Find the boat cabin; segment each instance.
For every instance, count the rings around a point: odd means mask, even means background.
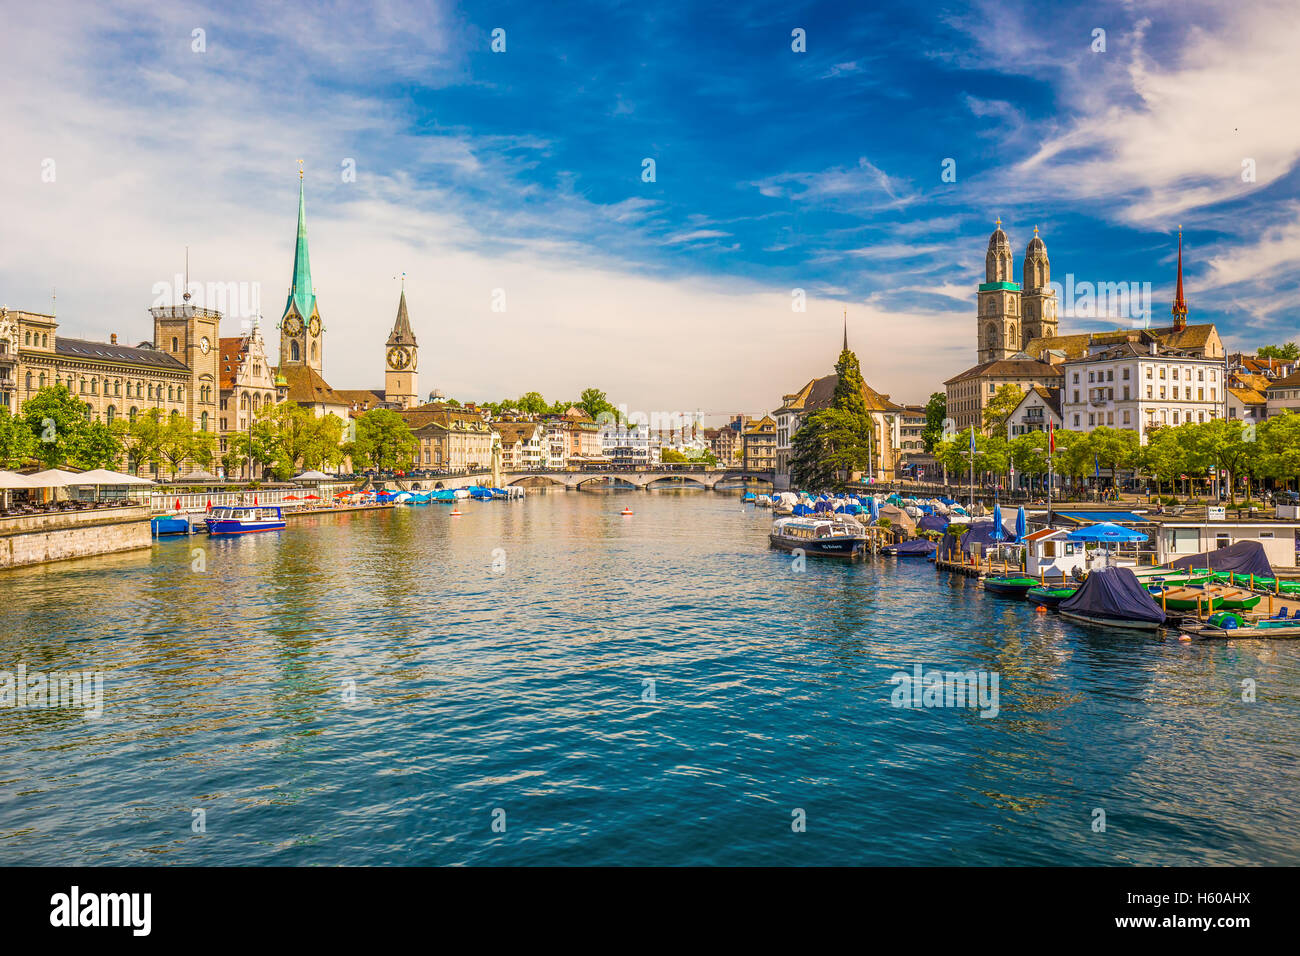
[[[1075,571],[1086,573],[1097,568],[1109,566],[1137,567],[1138,562],[1135,550],[1132,554],[1123,554],[1108,546],[1072,541],[1068,539],[1069,529],[1045,528],[1025,536],[1026,554],[1026,574],[1045,579],[1074,577]]]

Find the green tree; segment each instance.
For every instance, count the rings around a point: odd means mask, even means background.
[[[922,435],[926,452],[933,453],[944,436],[944,423],[947,416],[946,401],[946,394],[942,392],[934,392],[930,397],[925,408],[926,423]]]
[[[1012,439],[1009,444],[1011,461],[1023,475],[1045,475],[1048,470],[1048,435],[1042,431],[1030,431]]]
[[[1267,420],[1258,427],[1256,436],[1259,444],[1260,474],[1288,486],[1292,480],[1300,477],[1300,415],[1284,410],[1279,414]]]
[[[1148,432],[1148,444],[1142,449],[1139,460],[1142,466],[1156,479],[1157,493],[1161,492],[1167,481],[1172,488],[1180,475],[1189,468],[1189,453],[1176,429],[1170,428],[1156,428]]]
[[[370,410],[356,419],[356,438],[345,450],[356,466],[396,471],[410,469],[419,443],[404,419],[396,412],[390,409],[379,408]]]
[[[665,448],[661,450],[660,457],[661,462],[665,464],[675,464],[686,463],[690,461],[685,454],[676,450],[669,448]]]
[[[1294,361],[1300,358],[1300,345],[1293,341],[1280,345],[1271,345],[1261,346],[1257,351],[1259,358],[1269,358],[1284,361]]]
[[[608,400],[606,393],[593,387],[585,389],[581,394],[578,406],[586,411],[593,420],[597,420],[602,413],[616,414],[616,410]]]
[[[54,468],[67,462],[84,442],[89,426],[90,405],[74,397],[65,385],[61,383],[42,389],[22,404],[22,415],[36,442],[34,456],[47,468]]]
[[[873,448],[873,426],[863,395],[864,384],[856,355],[850,350],[844,349],[836,365],[837,379],[831,406],[813,413],[803,421],[791,442],[791,478],[801,487],[818,490],[842,487],[855,471],[863,471],[870,461]]]
[[[529,415],[544,415],[550,411],[550,407],[541,394],[535,391],[531,391],[521,395],[516,404],[520,412]]]
[[[193,424],[189,419],[173,413],[163,426],[159,437],[158,454],[170,467],[171,475],[173,479],[177,476],[181,465],[190,456],[194,446],[193,435],[194,431]]]
[[[343,420],[332,414],[318,417],[312,412],[292,402],[283,402],[272,406],[265,406],[258,421],[254,426],[255,437],[260,432],[260,439],[267,444],[273,473],[280,480],[286,480],[299,469],[317,469],[327,464],[336,464],[343,459],[341,444],[344,428]]]
[[[28,459],[34,456],[36,445],[35,437],[25,419],[12,415],[8,409],[0,406],[0,467],[9,468],[21,467]]]
[[[75,445],[70,452],[68,460],[73,466],[84,469],[105,468],[112,468],[116,466],[123,452],[123,445],[111,427],[105,423],[96,421],[88,423],[86,428],[80,435]]]
[[[134,422],[120,418],[116,419],[112,426],[127,455],[127,466],[132,474],[138,474],[141,467],[147,465],[157,465],[161,463],[159,451],[165,424],[161,410],[157,408],[152,408],[138,414]]]
[[[983,410],[983,421],[984,429],[991,434],[1001,433],[1005,436],[1007,419],[1023,399],[1025,393],[1020,387],[1013,384],[1004,384],[998,388]]]

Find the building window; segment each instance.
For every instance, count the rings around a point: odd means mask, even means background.
[[[300,347],[298,341],[291,341],[290,346],[290,360],[293,362],[300,362]]]
[[[27,372],[25,378],[25,385],[27,390],[30,391],[32,390],[33,382],[33,375],[31,372]]]
[[[201,413],[200,424],[200,430],[204,432],[208,432],[208,420],[209,418],[207,410]]]
[[[106,411],[106,420],[108,424],[112,424],[116,417],[116,410],[114,405],[109,405]]]

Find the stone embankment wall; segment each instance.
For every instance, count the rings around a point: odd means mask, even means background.
[[[148,507],[138,506],[84,511],[0,518],[0,569],[148,548],[152,544]]]

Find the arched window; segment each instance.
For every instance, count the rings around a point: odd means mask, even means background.
[[[177,337],[173,337],[171,345],[171,351],[174,352],[178,351],[179,345]]]
[[[168,401],[174,401],[174,387],[170,385],[168,387]]]
[[[129,420],[132,424],[136,421],[138,410],[135,406],[132,406],[129,411]]]
[[[149,400],[153,400],[154,396],[154,387],[152,383],[148,387],[148,396]]]
[[[48,343],[47,342],[47,337],[44,333],[41,336],[41,347],[47,347]]]
[[[316,342],[312,342],[311,347],[311,361],[313,362],[317,361],[318,355],[318,345]]]
[[[80,393],[85,394],[87,390],[87,383],[84,378],[80,380]]]
[[[184,401],[184,396],[183,387],[177,386],[177,393],[176,402]]]
[[[119,380],[114,383],[114,397],[121,397],[121,386],[122,384],[120,380]]]
[[[98,380],[92,378],[90,382],[90,391],[92,395],[98,395]]]
[[[38,382],[38,388],[43,389],[46,385],[46,380],[45,373],[39,373]]]
[[[987,315],[993,315],[996,310],[996,303],[991,297],[987,302],[985,311]]]
[[[116,415],[116,411],[115,406],[110,405],[107,409],[106,414],[106,422],[111,425],[115,419]]]
[[[27,390],[30,391],[32,390],[33,382],[33,375],[31,372],[27,372],[25,378],[25,385]]]
[[[996,326],[992,324],[989,324],[986,333],[986,339],[988,348],[993,349],[997,347],[998,341],[998,335]]]
[[[298,341],[292,341],[290,345],[290,357],[291,361],[296,362],[300,361],[300,349]]]
[[[32,334],[29,329],[25,334],[25,343],[28,347],[32,345]]]
[[[179,410],[173,409],[170,414],[170,421],[176,421],[179,417]]]
[[[204,411],[201,415],[200,426],[201,431],[206,432],[208,429],[208,421],[209,417],[208,412]]]
[[[240,398],[240,403],[239,407],[241,411],[246,411],[249,407],[249,397],[247,393],[243,393]]]

